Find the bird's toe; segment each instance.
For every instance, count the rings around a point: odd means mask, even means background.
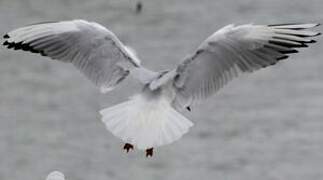
[[[146,149],[146,157],[152,157],[153,155],[153,148],[148,148],[150,149]]]
[[[131,150],[135,149],[134,148],[134,146],[132,144],[126,143],[123,148],[127,153]]]

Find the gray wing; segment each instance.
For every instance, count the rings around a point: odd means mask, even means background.
[[[110,90],[127,76],[132,68],[141,66],[138,58],[124,46],[116,36],[110,31],[104,27],[96,23],[83,20],[73,20],[71,21],[65,21],[49,23],[36,24],[16,29],[4,35],[5,42],[3,44],[9,49],[29,51],[35,53],[39,53],[44,56],[47,56],[53,59],[71,63],[75,66],[100,88],[102,92],[106,92]]]
[[[174,73],[173,85],[177,92],[174,104],[181,107],[187,107],[193,103],[204,99],[213,94],[222,87],[230,80],[242,73],[247,72],[251,72],[275,64],[279,61],[287,58],[289,53],[297,53],[296,48],[307,47],[308,43],[316,42],[309,37],[318,36],[320,33],[305,30],[317,26],[318,24],[286,24],[284,25],[271,25],[267,26],[259,25],[244,25],[238,26],[230,25],[223,28],[216,32],[203,42],[194,54],[185,59],[183,63],[178,66]]]

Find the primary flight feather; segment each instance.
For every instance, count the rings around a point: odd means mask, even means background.
[[[153,148],[174,142],[189,130],[193,123],[183,116],[180,112],[185,109],[189,110],[192,105],[214,94],[233,78],[244,72],[251,72],[275,64],[279,61],[288,58],[288,54],[297,53],[298,48],[308,47],[308,44],[317,42],[311,38],[320,34],[309,29],[320,25],[315,23],[303,24],[256,25],[249,24],[237,26],[231,25],[226,26],[216,32],[209,37],[197,48],[195,52],[188,56],[174,69],[158,72],[152,71],[142,66],[139,59],[130,47],[126,46],[109,30],[97,23],[80,20],[65,21],[36,24],[16,29],[4,35],[5,41],[3,45],[10,49],[28,51],[52,58],[60,61],[72,63],[78,69],[105,93],[111,90],[129,76],[133,76],[136,80],[142,84],[142,91],[125,102],[112,107],[101,110],[102,120],[110,132],[125,142],[124,148],[127,152],[135,147],[146,151],[146,156],[153,156]]]

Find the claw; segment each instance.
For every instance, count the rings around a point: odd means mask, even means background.
[[[153,148],[149,148],[151,149],[146,149],[146,157],[149,158],[147,157],[152,157],[153,155]]]
[[[126,143],[123,148],[125,150],[126,150],[127,153],[131,150],[135,149],[134,148],[134,146],[132,144]]]

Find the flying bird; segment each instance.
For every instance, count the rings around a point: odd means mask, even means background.
[[[255,25],[251,24],[241,25],[228,25],[215,32],[199,45],[193,53],[184,58],[182,62],[172,69],[156,72],[143,67],[140,60],[134,51],[122,43],[115,34],[98,23],[81,20],[71,20],[30,25],[13,30],[4,35],[5,41],[3,45],[10,49],[28,51],[67,63],[71,63],[96,85],[100,88],[102,93],[106,93],[112,90],[125,79],[130,76],[141,84],[142,90],[131,97],[126,102],[101,110],[102,120],[108,130],[125,143],[124,148],[127,152],[135,148],[146,151],[146,157],[152,156],[154,148],[171,143],[181,138],[194,124],[180,113],[186,110],[190,110],[193,105],[213,95],[232,79],[243,73],[252,72],[273,65],[282,60],[288,58],[290,53],[297,53],[297,48],[304,48],[316,41],[311,38],[320,34],[309,29],[320,25],[315,23],[299,24]]]

